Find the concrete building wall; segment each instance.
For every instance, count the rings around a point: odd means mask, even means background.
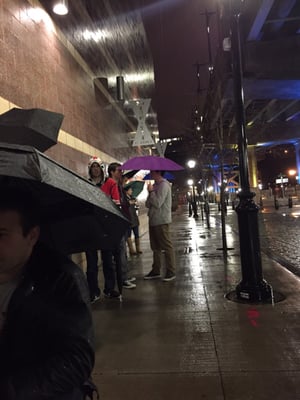
[[[13,107],[24,108],[40,108],[64,114],[64,120],[59,135],[57,144],[45,153],[50,157],[83,176],[87,176],[87,164],[90,157],[97,154],[106,163],[117,161],[122,162],[134,154],[136,150],[128,146],[126,126],[122,112],[115,104],[110,105],[101,91],[101,87],[95,87],[93,74],[78,54],[56,28],[48,15],[41,8],[39,13],[33,12],[33,6],[40,7],[37,0],[0,0],[0,115]],[[85,259],[84,254],[73,255],[74,261],[85,267]],[[145,233],[146,223],[146,214],[142,218],[141,233]]]
[[[99,89],[94,87],[94,76],[75,51],[55,27],[48,15],[40,9],[40,14],[33,13],[33,5],[38,5],[38,1],[14,0],[1,0],[0,5],[0,110],[1,114],[14,106],[22,108],[41,108],[64,114],[64,119],[59,137],[59,143],[47,152],[49,156],[81,174],[86,175],[86,164],[91,155],[100,155],[106,163],[115,160],[123,161],[134,152],[128,145],[125,123],[115,107],[100,104],[96,96]]]

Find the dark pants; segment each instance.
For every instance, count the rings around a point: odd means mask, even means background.
[[[135,227],[130,227],[127,234],[129,239],[130,237],[131,239],[131,234],[133,231],[134,235],[134,238],[137,239],[139,238],[139,226],[133,226]]]
[[[86,275],[91,299],[92,299],[96,296],[99,296],[101,291],[100,290],[98,284],[98,255],[97,251],[93,250],[90,250],[86,252],[87,267]]]
[[[120,243],[118,247],[114,249],[110,250],[101,250],[101,255],[102,259],[104,280],[105,280],[104,287],[105,292],[109,292],[115,288],[116,277],[115,274],[115,270],[121,271],[122,277],[123,282],[127,280],[127,264],[126,245],[127,235],[122,238]],[[117,265],[115,269],[114,263]]]

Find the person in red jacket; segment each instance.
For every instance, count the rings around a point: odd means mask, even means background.
[[[101,253],[102,258],[104,279],[105,279],[104,295],[110,298],[115,297],[119,297],[119,293],[115,289],[115,275],[113,265],[113,259],[115,263],[121,265],[123,284],[123,288],[132,289],[137,286],[134,284],[135,278],[128,279],[128,275],[126,251],[126,239],[128,238],[123,237],[118,248],[107,250],[102,250]],[[129,213],[129,207],[126,207],[126,197],[122,189],[121,181],[122,179],[122,173],[121,164],[117,163],[111,163],[108,167],[108,176],[101,188],[102,191],[108,195],[123,212],[127,218],[130,218]]]

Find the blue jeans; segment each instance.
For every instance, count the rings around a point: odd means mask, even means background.
[[[96,250],[90,250],[86,252],[87,268],[86,275],[91,299],[92,299],[96,296],[99,296],[101,291],[100,290],[98,284],[98,255]]]

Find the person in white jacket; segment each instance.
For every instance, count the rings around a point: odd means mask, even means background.
[[[175,259],[173,245],[170,237],[169,228],[172,221],[171,211],[172,203],[172,198],[171,185],[167,180],[163,178],[163,171],[151,171],[151,178],[155,181],[154,185],[150,184],[148,186],[148,197],[146,201],[146,206],[148,209],[149,227],[150,245],[153,252],[153,261],[152,270],[143,278],[147,280],[161,278],[161,265],[162,251],[165,251],[166,263],[166,274],[163,280],[167,282],[176,279],[175,268]]]

